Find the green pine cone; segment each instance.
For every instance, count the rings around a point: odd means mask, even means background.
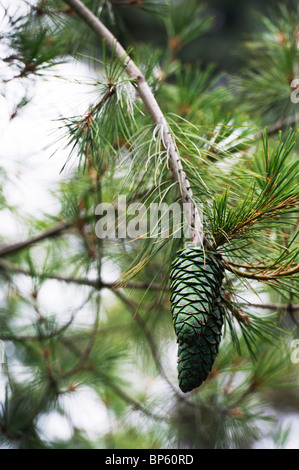
[[[218,299],[223,278],[224,272],[221,262],[217,254],[208,252],[196,247],[191,247],[179,251],[172,265],[170,276],[170,283],[172,318],[175,330],[179,343],[186,343],[189,345],[197,344],[199,338],[208,322],[209,316],[214,309],[217,298]]]
[[[221,337],[221,332],[224,316],[220,303],[216,303],[216,306],[210,315],[207,324],[204,329],[196,344],[190,345],[186,343],[178,343],[178,375],[180,388],[184,393],[188,392],[201,385],[207,378],[211,370],[217,356]]]

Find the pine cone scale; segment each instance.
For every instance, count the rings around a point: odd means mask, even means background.
[[[223,312],[220,305],[221,300],[220,293],[224,272],[221,261],[216,254],[205,252],[198,248],[192,247],[179,251],[172,265],[170,276],[170,298],[172,310],[172,319],[178,343],[178,375],[180,388],[184,392],[188,392],[201,385],[210,372],[218,352],[223,322]]]

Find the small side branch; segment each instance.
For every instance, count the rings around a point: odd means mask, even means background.
[[[251,303],[240,302],[239,305],[256,308],[260,309],[279,310],[286,310],[288,311],[290,307],[290,304],[286,304],[266,303]],[[292,305],[292,311],[299,311],[299,305]]]
[[[96,368],[95,371],[96,375],[102,380],[104,380],[106,385],[112,390],[121,398],[130,405],[136,410],[139,411],[152,418],[159,421],[168,421],[168,418],[165,416],[161,416],[153,413],[145,407],[143,407],[140,403],[136,401],[113,382],[111,380],[105,373],[101,371]],[[76,356],[80,358],[82,357],[82,352],[70,339],[66,337],[62,337],[61,342]]]
[[[23,241],[8,245],[0,246],[0,257],[14,254],[28,247],[46,239],[52,238],[60,234],[64,231],[71,227],[71,224],[61,223],[56,226],[40,234]]]
[[[290,277],[295,274],[299,273],[299,264],[297,264],[292,268],[284,270],[282,269],[277,269],[276,271],[268,272],[253,272],[243,271],[233,266],[230,262],[224,261],[224,267],[229,271],[239,276],[260,281],[272,281],[284,277]]]
[[[63,276],[58,274],[46,273],[47,272],[41,273],[35,272],[33,276],[42,280],[54,280],[67,283],[91,287],[96,289],[100,289],[105,288],[114,290],[116,285],[112,282],[108,283],[104,281],[96,279],[94,280],[86,278],[80,278],[68,276]],[[0,269],[8,273],[21,274],[27,276],[32,277],[32,271],[28,270],[8,261],[0,259]],[[140,282],[131,282],[133,283],[128,283],[122,288],[132,289],[136,289],[145,290],[149,289],[154,290],[159,290],[160,286],[156,283]]]
[[[278,132],[287,127],[292,126],[298,122],[299,120],[299,115],[298,113],[296,114],[291,116],[287,118],[283,118],[267,128],[267,134],[268,136],[272,136],[276,134]],[[253,139],[259,139],[262,135],[262,133],[263,132],[259,131],[251,137],[255,138]]]
[[[138,6],[142,5],[143,0],[125,0],[123,1],[109,0],[111,4],[118,6],[124,7],[129,6]]]
[[[91,123],[94,119],[94,113],[100,109],[105,103],[115,92],[115,87],[113,86],[109,86],[108,90],[99,102],[94,106],[90,110],[78,124],[83,130],[84,130],[89,128]]]

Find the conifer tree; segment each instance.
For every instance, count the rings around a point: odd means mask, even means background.
[[[117,0],[20,0],[22,9],[4,8],[2,42],[2,96],[9,97],[11,86],[17,82],[25,89],[22,100],[16,102],[11,121],[30,105],[28,92],[37,81],[57,75],[57,65],[80,61],[93,71],[91,103],[83,114],[61,117],[52,152],[64,145],[69,155],[62,170],[69,176],[58,186],[56,215],[21,217],[5,189],[10,175],[0,168],[0,210],[19,220],[28,236],[13,242],[0,233],[0,345],[6,351],[1,373],[0,444],[2,448],[159,448],[258,448],[262,438],[268,438],[271,446],[283,447],[293,433],[277,419],[285,408],[298,412],[298,369],[296,351],[299,322],[299,268],[298,225],[299,181],[296,131],[298,126],[299,48],[299,8],[296,2],[281,2],[259,21],[259,30],[239,48],[244,65],[232,76],[225,76],[213,64],[188,63],[183,59],[192,42],[212,30],[215,19],[212,12],[197,1]],[[96,437],[76,426],[72,413],[78,396],[87,392],[100,404],[104,423],[98,419]],[[163,47],[156,44],[153,37],[146,43],[137,42],[127,27],[123,10],[140,13],[159,26],[163,36]],[[46,310],[41,298],[54,285],[62,285],[64,313]],[[47,436],[47,423],[59,414],[68,423],[69,433],[62,439]],[[112,265],[120,272],[115,282],[107,282],[107,273]],[[105,218],[99,204],[109,204],[113,211]],[[150,224],[153,210],[159,206],[155,225]],[[123,212],[121,196],[132,211]],[[131,238],[128,227],[139,231],[139,235]]]

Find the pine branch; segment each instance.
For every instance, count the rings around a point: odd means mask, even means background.
[[[109,84],[108,89],[108,90],[102,98],[85,116],[78,124],[78,128],[79,127],[83,130],[87,130],[90,126],[90,125],[94,118],[93,117],[94,113],[100,109],[105,103],[115,92],[115,87],[111,84]]]
[[[244,306],[257,308],[273,310],[288,310],[290,306],[290,304],[286,304],[266,303],[256,303],[248,302],[250,303],[244,302],[240,302],[237,304]],[[293,305],[291,306],[293,311],[299,311],[299,305]]]
[[[25,342],[42,341],[54,338],[55,337],[60,335],[68,329],[68,327],[72,324],[74,317],[73,319],[73,315],[70,320],[64,325],[60,328],[52,332],[47,334],[27,335],[23,335],[3,334],[5,335],[0,334],[0,340],[5,341]]]
[[[32,237],[26,240],[9,245],[0,246],[0,257],[14,254],[22,250],[31,246],[40,241],[54,237],[61,234],[64,231],[71,227],[71,223],[61,223],[56,226],[38,235]]]
[[[97,310],[96,317],[90,337],[86,348],[83,352],[81,352],[79,361],[78,362],[74,367],[62,375],[63,379],[71,377],[75,375],[81,371],[84,367],[87,362],[89,361],[92,350],[95,342],[98,329],[99,321],[99,309],[97,305]]]
[[[107,375],[102,372],[96,371],[96,374],[99,375],[99,378],[104,381],[107,386],[126,402],[130,404],[133,408],[156,420],[163,421],[169,421],[166,417],[158,415],[152,413],[147,409],[145,408],[139,403],[133,399],[114,383],[111,380]],[[80,349],[68,338],[62,336],[61,340],[64,345],[75,355],[80,358],[82,357],[82,353]]]
[[[112,34],[96,16],[79,0],[64,0],[101,39],[105,41],[109,49],[114,52],[115,57],[119,58],[129,77],[133,78],[141,99],[150,115],[153,122],[156,126],[160,126],[163,130],[163,144],[169,155],[169,164],[174,180],[178,182],[181,198],[183,203],[188,204],[187,207],[191,204],[191,210],[186,209],[185,213],[187,223],[191,230],[191,239],[194,244],[203,243],[203,235],[195,228],[195,224],[202,226],[202,222],[199,223],[199,215],[193,200],[193,193],[185,172],[184,172],[181,160],[177,150],[175,142],[172,136],[167,122],[149,86],[140,70],[128,56],[126,52],[117,40]]]
[[[232,266],[229,261],[225,261],[223,262],[225,269],[226,269],[231,272],[245,278],[258,280],[265,281],[271,280],[275,280],[282,277],[289,277],[293,275],[294,274],[299,273],[299,264],[297,264],[291,269],[287,270],[283,270],[270,273],[254,273],[240,270]]]
[[[116,288],[115,283],[111,282],[111,284],[101,280],[93,280],[85,278],[76,278],[72,277],[62,276],[58,274],[44,273],[40,273],[34,272],[34,276],[40,279],[44,279],[53,280],[85,286],[92,287],[96,289],[100,289],[105,288],[115,290]],[[0,259],[0,269],[17,274],[22,274],[27,276],[32,277],[32,271],[20,267],[13,263],[6,261]],[[122,288],[145,290],[149,288],[155,290],[159,290],[160,286],[156,283],[144,282],[129,282]]]
[[[37,5],[33,5],[27,1],[25,0],[24,0],[26,4],[30,7],[32,11],[36,13],[37,16],[41,16],[50,15],[48,16],[55,15],[60,15],[60,14],[72,16],[75,14],[70,7],[66,7],[65,9],[57,10],[49,10],[44,7],[45,6]]]
[[[54,280],[67,283],[90,287],[97,289],[106,289],[116,290],[116,285],[112,282],[109,283],[102,280],[93,280],[86,278],[78,278],[63,276],[57,274],[45,273],[38,273],[34,272],[34,277],[42,279]],[[32,277],[32,271],[22,268],[11,262],[0,260],[0,269],[17,274],[21,274]],[[149,289],[154,290],[160,290],[160,285],[156,283],[144,282],[129,282],[121,288],[123,289],[134,289],[145,290]],[[263,304],[248,302],[250,303],[238,303],[241,305],[252,307],[275,310],[287,310],[289,304],[261,303]],[[226,261],[231,267],[231,272],[234,272],[235,266],[242,267],[249,269],[266,268],[270,267],[258,265],[243,265],[236,263]],[[299,305],[292,305],[292,309],[295,311],[299,310]],[[132,304],[129,306],[133,308]],[[228,270],[230,269],[226,266]]]
[[[266,270],[270,269],[275,266],[277,266],[277,265],[274,261],[272,264],[266,265],[261,264],[260,262],[252,264],[244,263],[243,264],[230,261],[227,261],[227,263],[228,263],[233,267],[248,269],[259,270]]]
[[[268,127],[267,132],[268,136],[271,136],[275,134],[281,130],[287,128],[285,127],[291,126],[295,124],[299,121],[299,114],[296,114],[284,119],[281,119],[276,123]],[[255,138],[257,138],[261,137],[262,133],[260,130],[255,136]]]
[[[296,315],[295,312],[297,310],[293,304],[291,303],[292,299],[292,294],[289,296],[291,297],[290,302],[287,306],[287,308],[286,309],[292,320],[297,327],[299,327],[299,320]]]
[[[124,7],[127,6],[138,6],[142,5],[143,0],[127,0],[121,1],[109,0],[111,4],[118,6]]]

